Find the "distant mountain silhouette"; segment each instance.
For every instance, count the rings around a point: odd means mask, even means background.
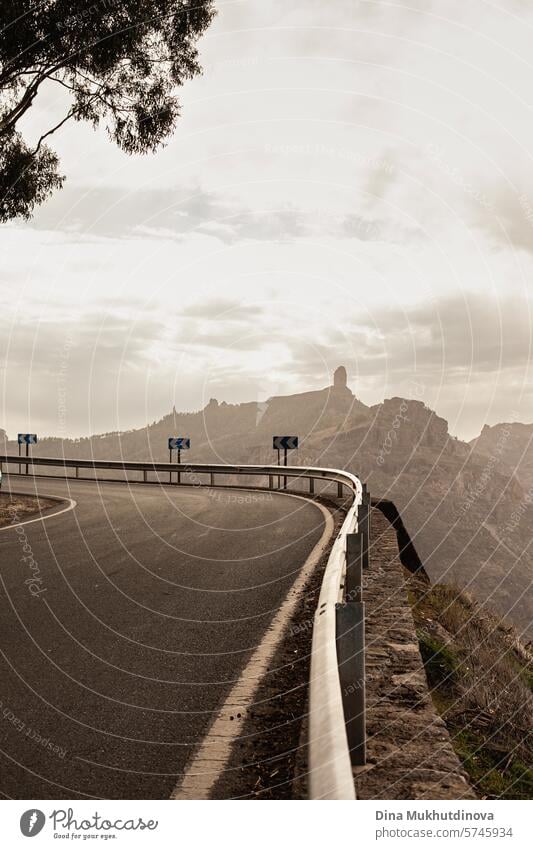
[[[501,459],[502,463],[506,465],[509,471],[514,473],[528,491],[533,485],[533,424],[503,423],[490,427],[486,425],[479,436],[469,444],[478,452],[490,456],[496,453]]]
[[[470,445],[450,436],[447,422],[417,399],[394,397],[370,408],[355,397],[347,386],[342,368],[336,371],[334,384],[321,390],[271,398],[263,402],[229,404],[212,399],[203,410],[190,413],[173,412],[145,428],[75,440],[41,438],[34,455],[88,458],[167,461],[167,438],[172,435],[191,437],[191,450],[185,458],[193,462],[270,463],[276,459],[272,450],[272,435],[299,435],[300,451],[290,453],[293,464],[334,466],[349,469],[367,481],[373,496],[390,498],[396,503],[431,579],[455,582],[473,591],[479,600],[510,620],[531,640],[533,559],[529,549],[533,519],[533,508],[527,492],[533,484],[533,456],[529,447],[533,425],[501,425],[486,429]],[[5,445],[12,454],[17,452],[16,442]]]

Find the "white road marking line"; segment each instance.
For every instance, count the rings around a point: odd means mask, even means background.
[[[60,500],[69,502],[68,506],[54,512],[47,513],[36,518],[30,519],[20,522],[11,523],[7,525],[0,527],[0,532],[9,530],[36,522],[42,522],[56,517],[72,510],[77,506],[77,502],[72,499],[66,498]],[[52,496],[45,495],[44,494],[36,497],[44,498],[48,498],[52,499]]]
[[[212,723],[199,748],[170,796],[172,800],[194,799],[208,799],[211,791],[227,766],[235,740],[241,733],[247,714],[247,710],[281,641],[285,628],[293,613],[308,580],[328,545],[334,530],[334,520],[332,514],[321,504],[314,502],[324,515],[325,525],[321,538],[312,550],[273,621],[242,673],[239,680],[230,692],[218,715]],[[308,501],[309,499],[287,493],[288,496]]]

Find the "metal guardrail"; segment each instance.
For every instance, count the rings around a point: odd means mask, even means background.
[[[230,485],[220,483],[220,476],[242,476],[263,477],[269,485],[252,487],[245,483],[246,489],[286,489],[286,480],[307,481],[309,495],[314,495],[316,481],[337,483],[337,496],[342,497],[347,487],[352,500],[343,524],[331,550],[321,588],[318,605],[314,618],[309,693],[309,794],[311,799],[355,799],[353,766],[365,764],[364,610],[362,591],[362,575],[368,564],[370,525],[370,499],[366,489],[355,475],[342,470],[313,467],[205,464],[181,464],[86,460],[0,455],[0,474],[6,466],[18,466],[20,473],[36,475],[35,467],[63,469],[65,476],[51,475],[53,479],[61,477],[104,482],[165,483],[196,487]],[[120,472],[125,478],[97,478],[97,470]],[[127,472],[142,473],[142,480],[128,480]],[[80,470],[95,472],[94,477],[80,477]],[[157,481],[150,480],[149,475],[158,475]],[[184,473],[190,482],[182,482]],[[168,474],[168,481],[159,477]]]
[[[161,473],[168,474],[168,483],[178,483],[177,475],[210,475],[207,486],[215,486],[215,475],[242,475],[261,476],[269,479],[268,487],[274,489],[274,478],[308,479],[309,483],[309,493],[314,494],[314,480],[324,480],[337,482],[339,497],[342,497],[342,487],[347,486],[353,491],[353,476],[346,472],[332,469],[279,466],[211,464],[196,464],[192,463],[182,464],[163,462],[114,461],[35,457],[21,457],[14,455],[0,455],[0,471],[4,465],[14,465],[19,467],[19,474],[24,466],[28,475],[32,466],[51,467],[74,470],[74,478],[84,480],[101,480],[125,482],[123,478],[114,478],[80,477],[81,470],[126,472],[131,471],[143,473],[143,482],[165,482],[160,480],[149,480],[148,475]],[[206,485],[202,480],[198,479],[185,485],[199,486]]]

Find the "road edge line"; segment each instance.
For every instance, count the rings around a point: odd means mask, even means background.
[[[318,502],[313,500],[314,505],[322,512],[325,522],[323,533],[307,558],[271,624],[223,704],[182,776],[170,795],[170,800],[194,800],[209,799],[211,791],[228,764],[234,744],[243,728],[247,715],[247,710],[282,640],[286,627],[299,601],[307,582],[330,542],[335,530],[335,521],[331,511]],[[283,494],[310,503],[308,498],[290,493]]]
[[[77,502],[73,499],[67,498],[58,499],[57,497],[45,495],[44,494],[36,497],[47,498],[51,500],[59,500],[62,502],[68,502],[67,506],[59,510],[54,510],[54,508],[48,508],[37,517],[19,522],[9,524],[0,527],[0,532],[13,529],[37,522],[43,522],[49,519],[56,517],[72,510],[77,506]],[[27,493],[19,493],[22,495],[27,495]]]

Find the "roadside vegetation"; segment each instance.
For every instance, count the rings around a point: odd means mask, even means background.
[[[48,499],[40,499],[34,496],[18,495],[0,492],[0,527],[17,523],[54,505],[56,503]]]
[[[408,586],[421,652],[432,697],[449,730],[454,748],[469,775],[475,790],[480,798],[533,799],[533,670],[531,646],[522,644],[513,629],[486,612],[466,593],[455,587],[442,584],[430,586],[425,578],[409,574]]]

